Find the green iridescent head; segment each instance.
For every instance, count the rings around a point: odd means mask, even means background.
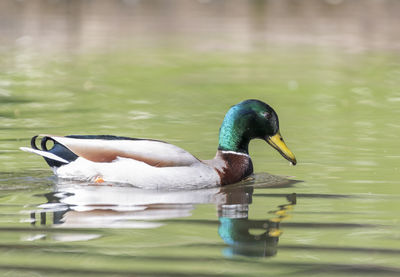
[[[296,164],[296,160],[294,155],[286,146],[279,132],[279,122],[277,114],[270,106],[263,102],[258,100],[246,100],[230,108],[225,117],[220,129],[218,150],[238,152],[248,154],[248,146],[251,139],[262,139],[266,141],[274,148],[280,152],[282,156],[294,164]]]

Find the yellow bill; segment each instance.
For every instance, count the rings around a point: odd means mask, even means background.
[[[273,136],[268,136],[266,139],[266,141],[282,155],[285,159],[289,160],[292,164],[292,165],[296,165],[297,162],[295,157],[294,155],[289,149],[286,145],[279,131]]]

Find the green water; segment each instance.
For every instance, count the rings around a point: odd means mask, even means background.
[[[34,52],[9,51],[0,56],[0,271],[3,276],[187,276],[287,276],[291,274],[298,276],[363,276],[398,276],[400,272],[399,202],[400,152],[399,144],[400,128],[400,56],[395,53],[370,52],[350,53],[338,49],[307,47],[271,47],[248,52],[232,51],[199,51],[175,48],[138,48],[132,49],[117,49],[91,52],[38,54]],[[253,141],[249,148],[255,169],[255,179],[228,188],[173,192],[144,191],[127,187],[92,186],[56,181],[42,158],[17,150],[22,146],[28,146],[30,137],[37,134],[106,134],[159,139],[178,145],[202,159],[213,158],[217,146],[218,131],[224,115],[231,105],[248,98],[260,99],[274,107],[280,118],[281,134],[299,162],[294,168],[263,141]]]

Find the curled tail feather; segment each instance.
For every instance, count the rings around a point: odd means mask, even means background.
[[[38,148],[36,142],[38,135],[31,138],[31,148],[23,147],[20,148],[21,150],[39,155],[43,157],[50,167],[59,167],[63,165],[67,164],[77,159],[78,156],[71,151],[67,148],[50,137],[45,135],[41,140],[40,145],[41,149]],[[49,141],[53,142],[54,145],[48,150],[47,143]]]

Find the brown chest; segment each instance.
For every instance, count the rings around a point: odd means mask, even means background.
[[[221,179],[221,185],[226,185],[238,182],[244,179],[253,173],[253,167],[252,162],[249,156],[247,155],[232,153],[222,152],[222,151],[216,154],[224,163],[224,165],[216,169]]]

